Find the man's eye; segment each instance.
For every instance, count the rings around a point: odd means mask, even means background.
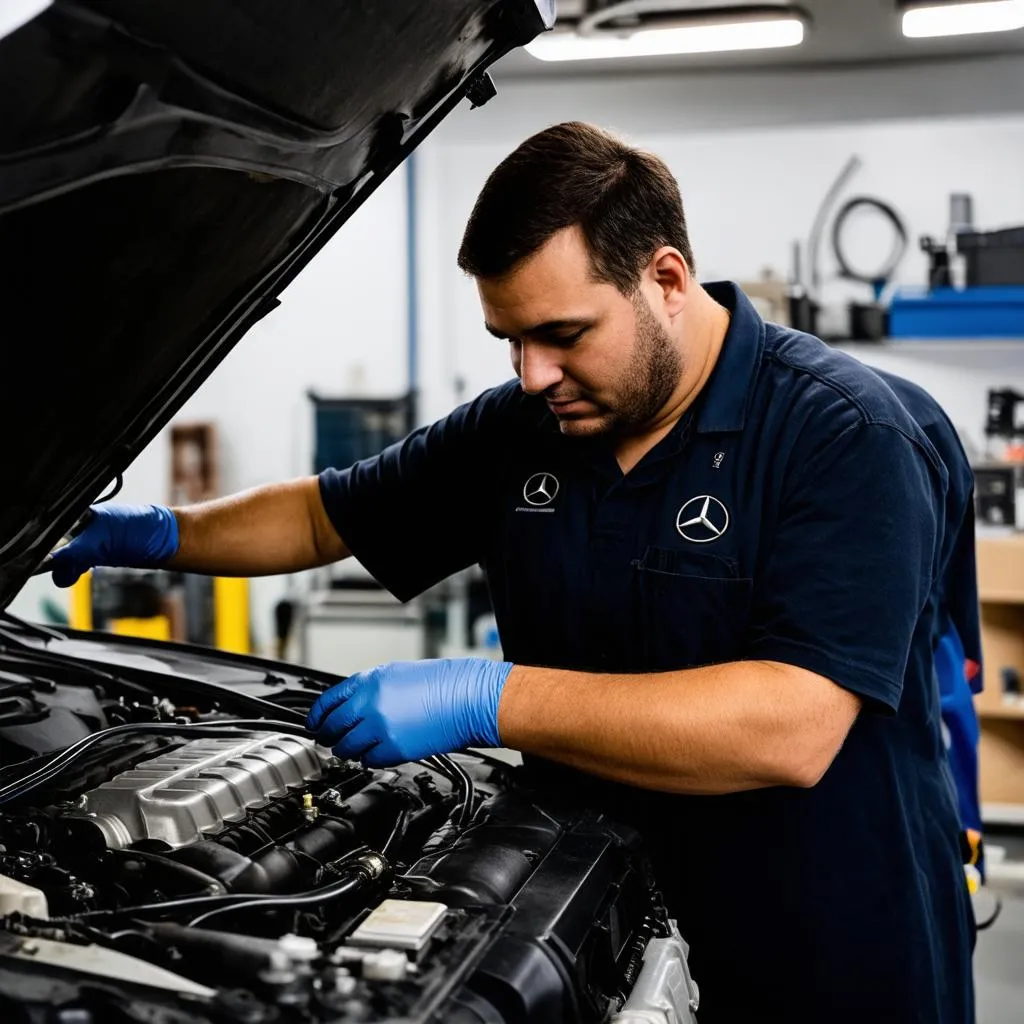
[[[552,340],[557,344],[566,347],[573,345],[581,339],[585,333],[585,329],[582,329],[572,334],[561,336],[555,336]]]

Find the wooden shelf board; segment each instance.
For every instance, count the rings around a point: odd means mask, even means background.
[[[984,604],[1024,604],[1024,590],[987,590],[980,587],[980,601]]]
[[[1000,536],[977,536],[976,547],[979,593],[983,605],[1024,605],[1024,534],[1013,533]]]
[[[1017,720],[1024,721],[1024,706],[1016,707],[1012,706],[1000,707],[991,707],[979,706],[977,709],[978,716],[983,719],[987,718],[994,719]]]

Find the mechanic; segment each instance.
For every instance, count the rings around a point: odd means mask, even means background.
[[[98,507],[88,528],[58,554],[54,579],[64,586],[92,565],[170,565],[179,570],[245,576],[299,571],[354,554],[382,584],[403,601],[476,562],[486,570],[506,661],[463,659],[386,665],[341,682],[315,701],[310,730],[339,755],[378,767],[477,745],[520,749],[532,777],[634,824],[645,837],[670,910],[691,946],[692,971],[702,989],[701,1022],[966,1022],[974,1019],[971,965],[974,932],[932,676],[932,645],[945,533],[946,468],[923,431],[878,375],[809,336],[765,323],[735,284],[698,284],[678,186],[664,163],[591,126],[573,122],[552,127],[525,141],[489,176],[466,227],[458,262],[477,282],[487,330],[508,344],[518,380],[495,388],[378,456],[346,468],[183,509]]]

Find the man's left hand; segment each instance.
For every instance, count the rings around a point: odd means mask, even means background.
[[[352,676],[323,693],[315,702],[307,718],[307,727],[320,744],[331,747],[338,757],[360,760],[368,767],[385,767],[474,746],[496,747],[501,745],[497,727],[498,707],[504,684],[513,666],[509,663],[479,658],[390,663]]]

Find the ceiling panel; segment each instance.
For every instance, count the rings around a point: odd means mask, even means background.
[[[722,54],[557,63],[539,61],[523,51],[514,52],[497,66],[504,76],[549,76],[614,74],[676,70],[783,67],[931,60],[936,62],[936,74],[941,74],[942,57],[1011,53],[1024,53],[1024,31],[940,39],[904,39],[895,0],[805,0],[801,5],[811,15],[812,23],[803,45],[791,49]],[[558,7],[561,16],[574,16],[582,7],[580,0],[560,0]]]

